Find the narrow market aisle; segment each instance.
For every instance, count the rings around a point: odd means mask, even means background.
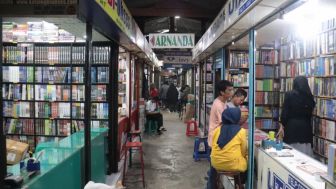
[[[205,188],[206,182],[204,178],[209,167],[208,161],[204,160],[197,162],[194,161],[192,157],[194,142],[194,137],[186,137],[185,132],[185,125],[178,117],[177,113],[170,113],[163,111],[164,126],[167,130],[161,135],[152,136],[144,135],[144,153],[146,189],[171,189],[175,188],[180,189],[201,189]],[[141,172],[138,155],[132,160],[135,164],[128,172],[126,183],[127,189],[142,189],[142,183],[133,181],[141,181],[141,175],[131,176]]]

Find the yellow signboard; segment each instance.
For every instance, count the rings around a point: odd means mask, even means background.
[[[109,16],[118,26],[127,36],[131,38],[133,33],[133,26],[132,17],[123,0],[96,0],[96,1]]]

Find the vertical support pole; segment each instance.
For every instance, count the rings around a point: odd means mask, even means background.
[[[118,172],[118,161],[119,157],[118,146],[118,86],[118,61],[119,47],[116,43],[112,41],[111,44],[111,49],[109,67],[110,67],[109,78],[108,93],[107,98],[110,103],[109,106],[109,119],[108,142],[108,159],[109,167],[108,172],[109,174]]]
[[[255,117],[255,66],[255,30],[253,27],[249,32],[249,125],[248,144],[249,148],[248,157],[248,176],[247,189],[253,189],[254,171],[254,139]]]
[[[7,172],[6,157],[6,140],[3,127],[1,127],[0,130],[0,188],[5,188],[4,185],[4,180],[6,176]],[[2,87],[2,81],[3,75],[2,69],[3,65],[3,43],[2,38],[3,34],[2,25],[2,17],[0,17],[0,81]],[[0,94],[0,110],[4,109],[3,108],[3,102],[2,95],[1,95]],[[0,116],[0,123],[3,124],[3,116]],[[1,94],[2,94],[3,94],[2,88],[1,86],[0,88]]]
[[[225,49],[223,48],[221,48],[221,52],[222,64],[221,75],[221,79],[224,80],[225,78],[225,62],[226,64]]]
[[[92,54],[91,56],[92,48],[92,26],[90,23],[86,23],[86,33],[87,39],[86,37],[85,59],[85,68],[84,66],[85,74],[85,96],[84,123],[85,125],[84,134],[84,179],[85,183],[84,184],[88,183],[91,179],[91,74]]]

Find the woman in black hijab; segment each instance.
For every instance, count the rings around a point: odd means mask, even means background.
[[[178,97],[178,91],[174,85],[175,84],[171,83],[168,89],[166,97],[167,102],[169,109],[171,112],[175,112],[177,107]]]
[[[311,149],[313,139],[312,126],[311,122],[312,114],[315,104],[314,98],[310,89],[307,78],[302,76],[299,76],[294,79],[292,91],[286,92],[282,109],[281,118],[281,124],[278,134],[283,135],[284,133],[284,142],[291,145],[298,150],[308,155],[313,156],[312,147]]]

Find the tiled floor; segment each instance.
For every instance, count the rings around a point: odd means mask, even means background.
[[[145,173],[146,189],[205,189],[206,181],[204,178],[209,167],[208,161],[204,160],[197,162],[194,161],[192,157],[194,140],[194,137],[186,137],[185,132],[185,125],[182,121],[178,119],[178,115],[174,113],[163,112],[164,122],[164,126],[168,130],[159,136],[144,136],[144,149]],[[139,163],[139,157],[137,156],[133,159],[134,165],[128,172],[126,183],[126,187],[129,189],[142,189],[141,176],[141,171]],[[132,176],[130,175],[139,174],[138,176]]]

